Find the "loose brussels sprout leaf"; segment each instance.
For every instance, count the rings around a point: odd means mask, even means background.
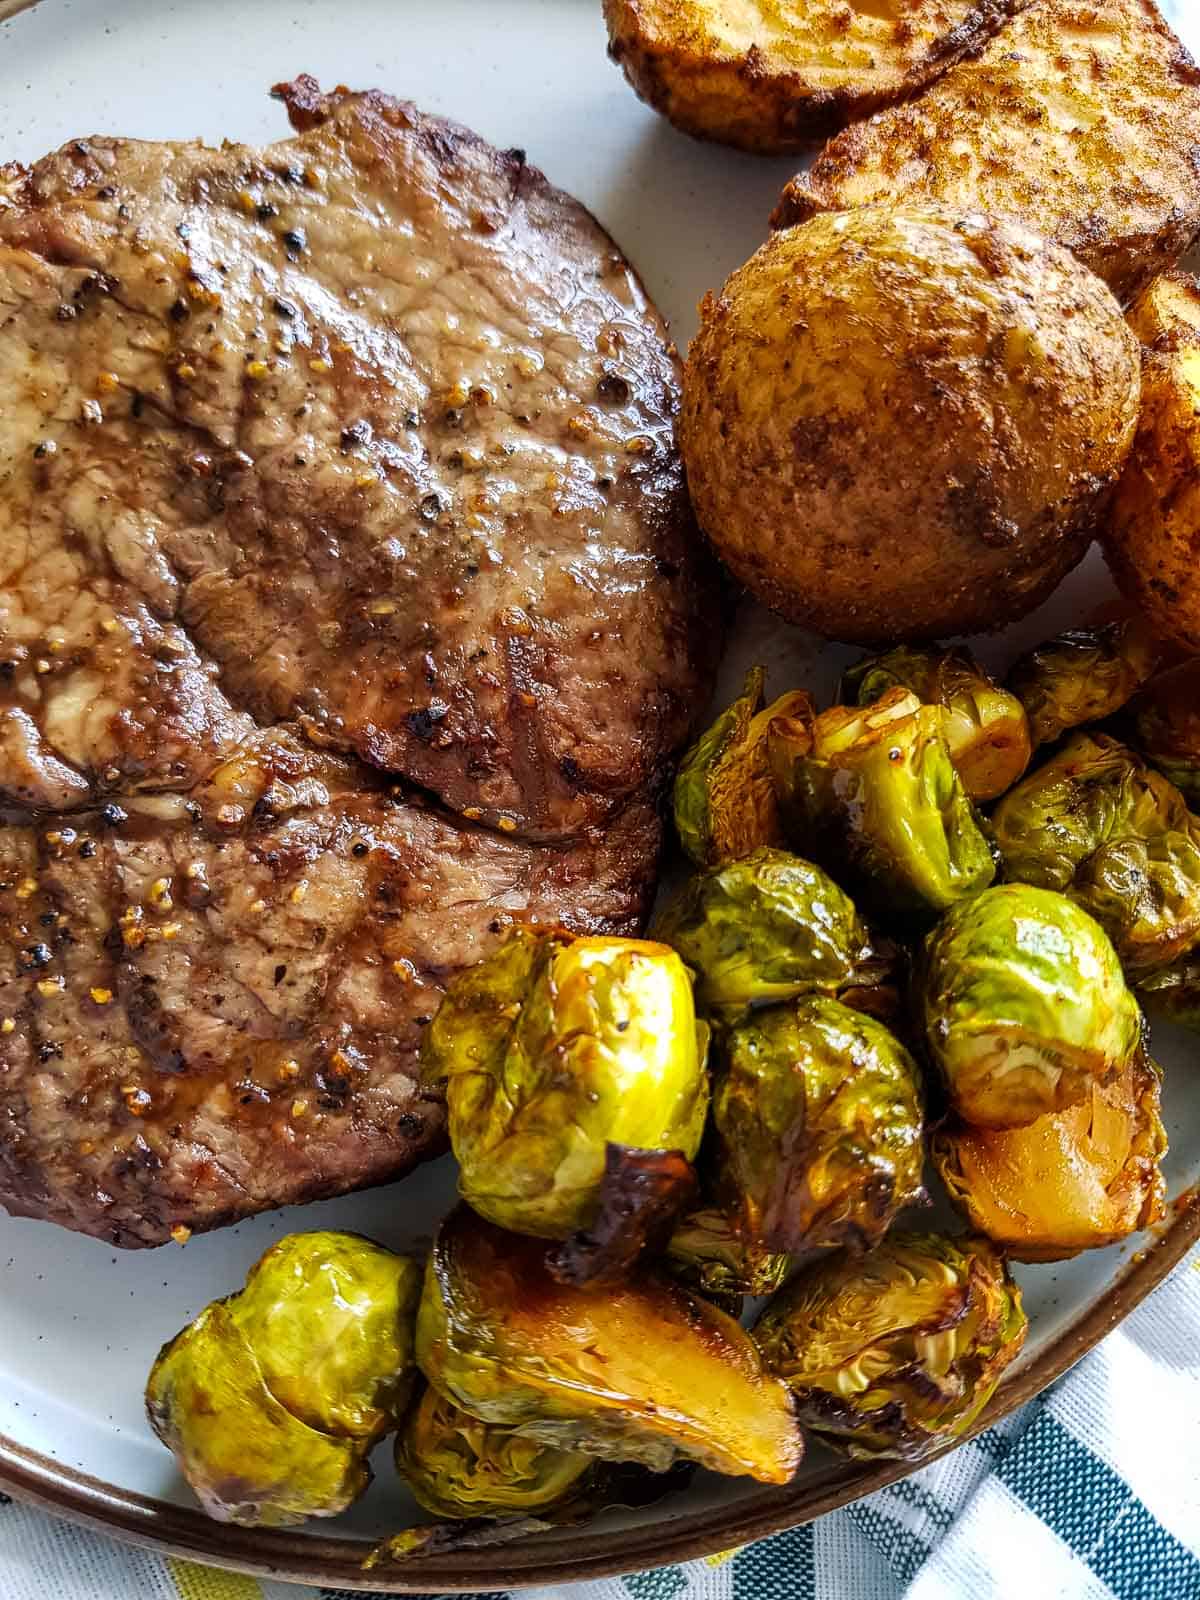
[[[826,997],[814,996],[757,1013],[732,1030],[724,1041],[724,1065],[713,1097],[722,1187],[736,1197],[735,1217],[742,1236],[772,1250],[794,1255],[845,1245],[866,1249],[881,1238],[903,1206],[922,1200],[923,1131],[918,1068],[904,1047],[878,1022]]]
[[[680,1455],[723,1473],[779,1484],[790,1481],[801,1457],[801,1444],[784,1387],[767,1376],[748,1337],[734,1320],[669,1280],[644,1271],[600,1293],[556,1283],[546,1268],[543,1248],[531,1239],[505,1233],[460,1207],[441,1225],[428,1267],[417,1327],[417,1359],[431,1385],[485,1422],[507,1425],[548,1444],[664,1470]]]
[[[1200,1032],[1200,955],[1193,953],[1170,966],[1140,979],[1136,992],[1143,1005],[1156,1017]]]
[[[763,710],[764,669],[756,666],[747,676],[743,691],[683,757],[674,786],[674,815],[678,836],[687,855],[699,866],[709,866],[746,856],[758,847],[783,843],[776,799],[768,763],[767,736],[769,723],[775,716],[813,716],[812,699],[803,691],[787,694]]]
[[[293,1416],[322,1432],[372,1443],[394,1426],[405,1406],[413,1372],[413,1332],[423,1273],[418,1263],[353,1234],[323,1231],[289,1236],[268,1250],[248,1274],[245,1288],[226,1303],[228,1312],[254,1351],[267,1386]]]
[[[952,1199],[973,1226],[1020,1261],[1057,1260],[1113,1243],[1161,1218],[1165,1188],[1159,1163],[1168,1145],[1159,1113],[1159,1073],[1140,1050],[1112,1083],[1093,1086],[1079,1104],[1018,1129],[992,1131],[957,1125],[937,1133],[932,1144],[933,1161]]]
[[[1006,796],[993,813],[992,826],[1006,878],[1066,892],[1103,925],[1127,970],[1143,972],[1168,964],[1200,942],[1200,825],[1177,790],[1128,748],[1103,734],[1077,734],[1053,757]]]
[[[1162,649],[1139,616],[1092,628],[1067,632],[1033,649],[1014,664],[1008,676],[1008,686],[1025,705],[1034,746],[1051,742],[1073,728],[1104,719],[1122,708],[1156,670]]]
[[[594,1464],[592,1458],[579,1452],[562,1450],[514,1432],[511,1428],[479,1421],[427,1386],[409,1413],[396,1442],[396,1466],[420,1505],[435,1515],[453,1518],[490,1517],[539,1511],[563,1499]]]
[[[660,913],[654,932],[677,950],[696,975],[696,999],[701,1008],[725,1021],[735,1020],[757,1002],[783,1001],[811,991],[833,994],[886,982],[891,962],[877,951],[851,900],[820,867],[780,850],[762,849],[744,859],[697,874],[689,880]]]
[[[966,650],[903,645],[859,662],[844,675],[839,699],[865,707],[897,688],[915,693],[922,702],[942,709],[942,731],[948,751],[969,798],[976,801],[991,800],[1004,792],[1020,778],[1029,763],[1032,747],[1026,712],[1018,697],[994,683]]]
[[[864,1257],[838,1255],[802,1271],[768,1306],[753,1333],[767,1363],[791,1388],[801,1423],[832,1446],[857,1459],[881,1455],[915,1460],[966,1432],[987,1403],[1005,1367],[1015,1358],[1024,1341],[1027,1323],[1019,1293],[1000,1255],[986,1239],[896,1233]]]
[[[460,1165],[460,1191],[477,1212],[501,1225],[546,1238],[564,1238],[591,1223],[597,1211],[609,1143],[648,1149],[677,1150],[689,1161],[699,1146],[707,1111],[706,1028],[696,1023],[690,977],[676,952],[664,945],[633,939],[581,938],[517,929],[491,957],[453,980],[423,1043],[423,1070],[428,1080],[446,1079],[451,1143]]]
[[[696,1172],[678,1151],[640,1150],[609,1143],[596,1214],[589,1228],[581,1230],[546,1255],[550,1273],[562,1283],[602,1285],[629,1274],[643,1250],[666,1243],[674,1220],[697,1196]]]
[[[1200,804],[1200,657],[1184,662],[1150,680],[1133,704],[1134,740],[1142,754],[1178,788],[1190,805]]]
[[[737,1222],[729,1212],[712,1206],[685,1216],[668,1241],[664,1265],[676,1278],[698,1291],[733,1316],[740,1316],[743,1296],[763,1297],[773,1294],[783,1283],[791,1266],[790,1257],[744,1239]]]
[[[786,772],[777,758],[774,766],[787,834],[830,870],[849,874],[856,889],[877,908],[892,915],[925,917],[978,892],[993,880],[996,865],[948,751],[939,707],[923,705],[910,691],[895,689],[867,707],[836,707],[816,718],[811,755],[799,755]]]
[[[371,1478],[363,1443],[331,1437],[293,1416],[270,1392],[251,1346],[224,1301],[210,1306],[162,1350],[153,1367],[146,1390],[147,1415],[156,1434],[175,1455],[183,1473],[207,1513],[217,1520],[251,1526],[281,1527],[342,1512],[363,1492]]]
[[[1039,888],[1010,884],[991,888],[948,914],[927,941],[923,1001],[925,1034],[931,1057],[943,1073],[953,1105],[963,1120],[983,1128],[1018,1128],[1083,1100],[1094,1083],[1106,1083],[1119,1073],[1140,1041],[1140,1015],[1111,944],[1101,927],[1067,897]]]

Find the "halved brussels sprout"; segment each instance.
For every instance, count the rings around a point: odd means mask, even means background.
[[[865,1250],[882,1237],[902,1207],[922,1199],[923,1130],[918,1068],[910,1055],[882,1024],[827,997],[813,996],[756,1013],[727,1034],[713,1105],[722,1187],[735,1197],[734,1218],[741,1235],[766,1249],[795,1255],[847,1244]]]
[[[1142,1003],[1153,1016],[1200,1032],[1200,954],[1194,952],[1170,966],[1140,978],[1135,991]]]
[[[1029,727],[1024,707],[1015,695],[995,684],[966,649],[901,645],[883,654],[863,659],[844,674],[839,699],[865,707],[897,688],[914,692],[923,703],[942,708],[942,734],[968,797],[978,802],[998,797],[1020,778],[1028,765],[1032,749]]]
[[[857,889],[877,907],[893,915],[926,917],[976,893],[993,881],[995,863],[954,765],[942,730],[942,711],[897,688],[866,707],[835,707],[815,719],[811,754],[798,754],[788,766],[778,745],[772,762],[787,834],[830,870],[850,874]]]
[[[696,999],[701,1008],[729,1022],[746,1013],[754,1003],[786,1000],[807,993],[843,994],[887,982],[893,958],[876,949],[851,900],[820,867],[784,851],[761,849],[745,859],[694,875],[661,911],[653,932],[675,948],[696,975]]]
[[[1200,803],[1200,658],[1194,658],[1152,678],[1138,696],[1131,709],[1134,717],[1134,739],[1141,753],[1179,789],[1189,804]]]
[[[560,1284],[547,1272],[543,1248],[527,1237],[505,1233],[460,1207],[441,1225],[429,1263],[417,1327],[417,1359],[426,1377],[440,1392],[485,1422],[503,1424],[544,1443],[663,1470],[681,1456],[720,1472],[777,1484],[790,1481],[801,1458],[801,1442],[784,1387],[767,1375],[748,1336],[730,1317],[672,1281],[644,1271],[600,1293]]]
[[[1018,1128],[1083,1100],[1092,1086],[1116,1078],[1139,1043],[1142,1019],[1110,942],[1099,924],[1063,895],[1023,885],[997,885],[951,911],[927,940],[923,1002],[925,1034],[931,1057],[944,1076],[954,1108],[965,1121],[984,1128]]]
[[[1152,1224],[1162,1216],[1165,1187],[1159,1163],[1168,1145],[1159,1113],[1159,1073],[1140,1050],[1111,1084],[1094,1084],[1081,1103],[1017,1129],[993,1131],[959,1125],[939,1131],[931,1144],[934,1163],[952,1199],[970,1223],[1017,1260],[1055,1261],[1112,1243]]]
[[[991,1397],[1002,1373],[1022,1348],[1027,1326],[1019,1291],[998,1251],[985,1239],[897,1232],[864,1257],[841,1255],[819,1262],[802,1272],[771,1302],[753,1332],[768,1366],[792,1389],[800,1422],[828,1444],[856,1459],[883,1455],[915,1460],[966,1432]]]
[[[610,1143],[648,1149],[673,1149],[692,1159],[700,1143],[709,1099],[705,1063],[708,1030],[695,1019],[690,978],[677,953],[663,944],[631,939],[580,938],[519,928],[487,959],[453,979],[424,1041],[422,1061],[426,1081],[446,1079],[451,1144],[460,1165],[460,1191],[476,1211],[500,1225],[547,1238],[564,1238],[594,1219]]]
[[[803,690],[785,695],[763,710],[765,670],[757,666],[747,676],[743,691],[683,757],[674,786],[674,815],[678,836],[687,855],[699,866],[710,866],[743,857],[762,846],[783,844],[781,825],[767,758],[767,729],[774,716],[813,716],[812,700]]]
[[[1026,653],[1011,667],[1007,685],[1025,705],[1034,746],[1051,742],[1073,728],[1104,719],[1122,708],[1157,669],[1162,650],[1140,615],[1092,628],[1068,631]]]
[[[247,1525],[284,1526],[342,1512],[370,1482],[367,1454],[378,1436],[395,1426],[412,1376],[413,1325],[422,1274],[416,1263],[350,1234],[319,1232],[280,1240],[252,1270],[242,1292],[210,1306],[159,1353],[146,1386],[147,1414],[156,1434],[175,1453],[185,1477],[211,1517]]]
[[[1103,925],[1127,970],[1142,972],[1169,964],[1200,941],[1200,820],[1191,814],[1178,790],[1128,748],[1103,734],[1077,734],[1052,758],[1007,795],[993,812],[992,827],[1006,878],[1066,892]]]
[[[782,1285],[791,1267],[790,1256],[744,1239],[738,1220],[727,1211],[713,1205],[685,1216],[668,1240],[664,1264],[673,1275],[734,1315],[739,1315],[743,1296],[763,1297],[771,1295]]]
[[[498,1517],[546,1509],[565,1498],[595,1464],[594,1459],[579,1452],[559,1449],[500,1425],[481,1422],[427,1385],[411,1409],[396,1440],[396,1466],[420,1505],[435,1515],[453,1518]]]

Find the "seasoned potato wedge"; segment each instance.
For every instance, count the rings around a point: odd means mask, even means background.
[[[1122,590],[1142,609],[1157,632],[1189,653],[1200,653],[1200,280],[1176,274],[1154,286],[1134,309],[1129,320],[1148,346],[1143,362],[1143,408],[1134,447],[1114,498],[1105,544],[1109,563]]]
[[[871,4],[848,5],[845,0],[603,0],[612,55],[639,96],[685,132],[760,153],[789,153],[880,107],[918,92],[969,50],[976,49],[1030,0],[877,0]]]
[[[866,207],[777,233],[706,302],[685,371],[680,437],[692,499],[701,524],[736,577],[788,619],[846,642],[927,639],[1000,627],[1033,609],[1081,557],[1094,535],[1097,510],[1125,462],[1137,417],[1140,379],[1139,347],[1107,288],[1069,253],[1012,221],[997,222],[974,213]]]
[[[791,226],[818,212],[888,201],[904,206],[944,203],[1017,216],[1075,252],[1127,304],[1148,281],[1177,261],[1200,229],[1200,70],[1150,0],[1040,0],[1006,26],[979,55],[956,64],[918,100],[885,111],[831,140],[808,171],[789,184],[773,219],[777,226]]]

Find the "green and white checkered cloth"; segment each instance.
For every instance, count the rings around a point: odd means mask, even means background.
[[[822,1520],[726,1556],[607,1581],[526,1592],[530,1600],[730,1600],[1171,1600],[1200,1600],[1200,1254],[1198,1250],[1121,1327],[1044,1395],[978,1439],[899,1484]],[[319,1591],[229,1575],[125,1548],[12,1503],[0,1507],[0,1600],[318,1600],[338,1600],[346,1591]]]

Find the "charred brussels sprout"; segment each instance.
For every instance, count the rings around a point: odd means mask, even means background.
[[[740,1302],[744,1296],[770,1296],[784,1282],[791,1265],[789,1256],[744,1238],[739,1221],[729,1211],[713,1206],[686,1215],[676,1228],[667,1245],[665,1265],[673,1275],[734,1314],[740,1314]]]
[[[732,1030],[724,1042],[724,1063],[714,1095],[714,1122],[719,1138],[721,1180],[736,1198],[735,1218],[743,1237],[792,1255],[848,1244],[864,1249],[879,1240],[903,1207],[922,1198],[923,1137],[918,1068],[906,1050],[881,1024],[826,997],[812,997],[762,1011]]]
[[[1020,1261],[1060,1260],[1086,1249],[1108,1245],[1156,1221],[1163,1213],[1164,1183],[1159,1164],[1167,1146],[1159,1111],[1159,1074],[1140,1050],[1111,1084],[1094,1085],[1079,1104],[1018,1129],[994,1131],[958,1125],[936,1134],[932,1147],[934,1163],[952,1199],[972,1225]]]
[[[1031,739],[1025,710],[1018,697],[994,683],[966,650],[937,647],[899,646],[881,655],[869,657],[848,670],[842,681],[841,700],[865,707],[897,688],[914,692],[922,702],[942,709],[941,725],[947,748],[968,796],[975,801],[992,800],[1013,785],[1025,771],[1031,755]]]
[[[1200,954],[1193,953],[1170,966],[1142,978],[1136,990],[1138,997],[1153,1016],[1200,1032]]]
[[[986,888],[996,872],[992,855],[954,766],[942,729],[942,711],[897,688],[866,708],[837,707],[820,715],[814,724],[812,751],[788,762],[777,746],[773,766],[787,833],[831,870],[850,872],[857,889],[877,907],[893,915],[927,917]]]
[[[699,866],[714,865],[746,856],[758,847],[783,843],[777,803],[768,764],[767,737],[769,723],[777,716],[812,716],[812,699],[802,691],[786,695],[763,710],[764,669],[757,667],[748,674],[742,694],[724,711],[682,759],[674,787],[674,815],[677,832],[686,854]]]
[[[792,1390],[800,1422],[827,1443],[853,1457],[892,1456],[913,1461],[966,1432],[993,1393],[1000,1376],[1022,1347],[1027,1324],[1019,1293],[999,1253],[984,1239],[895,1233],[865,1257],[838,1256],[802,1271],[768,1307],[753,1333],[768,1365]]]
[[[1128,970],[1141,973],[1168,964],[1200,942],[1200,825],[1176,788],[1122,744],[1103,735],[1077,734],[1054,757],[1004,797],[993,814],[992,826],[1006,878],[1066,892],[1102,924]]]
[[[951,911],[927,941],[923,1000],[925,1032],[930,1055],[944,1076],[954,1108],[965,1121],[984,1128],[1016,1128],[1082,1101],[1094,1084],[1107,1082],[1119,1073],[1140,1041],[1140,1015],[1109,939],[1097,923],[1065,896],[1024,885],[997,886]]]
[[[869,988],[888,980],[891,958],[877,951],[851,900],[820,867],[782,851],[763,849],[740,861],[699,873],[690,879],[663,910],[653,931],[676,949],[696,975],[697,1004],[727,1021],[734,1020],[756,1003],[779,1001],[814,992],[833,994]]]
[[[426,1036],[422,1056],[426,1079],[446,1079],[451,1143],[460,1165],[460,1191],[476,1211],[500,1225],[559,1240],[592,1221],[599,1202],[609,1144],[679,1150],[689,1161],[698,1149],[707,1110],[706,1029],[696,1022],[689,976],[675,950],[649,941],[564,936],[518,929],[486,960],[454,979]]]
[[[1156,670],[1161,650],[1141,618],[1130,618],[1090,629],[1069,631],[1041,645],[1019,659],[1009,673],[1008,686],[1025,705],[1034,745],[1053,742],[1071,729],[1106,718],[1122,708]]]
[[[452,1518],[498,1517],[544,1510],[570,1494],[595,1464],[592,1458],[579,1452],[559,1449],[501,1425],[485,1423],[462,1410],[431,1387],[426,1387],[409,1413],[396,1442],[396,1466],[420,1505],[435,1515]]]
[[[286,1526],[313,1516],[335,1516],[357,1498],[371,1478],[366,1456],[375,1441],[396,1424],[412,1377],[414,1317],[422,1279],[418,1264],[353,1235],[324,1232],[287,1237],[269,1251],[251,1271],[242,1292],[212,1305],[160,1352],[145,1390],[148,1415],[156,1434],[176,1455],[182,1471],[207,1512],[219,1520],[251,1525]]]
[[[1145,687],[1133,705],[1134,739],[1141,753],[1179,789],[1189,804],[1200,803],[1200,657],[1185,662],[1153,678]]]
[[[417,1329],[417,1359],[431,1385],[473,1415],[553,1446],[664,1470],[679,1456],[729,1475],[748,1475],[768,1483],[789,1482],[801,1457],[801,1444],[785,1389],[765,1373],[751,1340],[731,1318],[671,1281],[644,1271],[600,1293],[562,1285],[547,1272],[542,1247],[529,1238],[505,1233],[460,1207],[441,1225],[427,1270]]]

